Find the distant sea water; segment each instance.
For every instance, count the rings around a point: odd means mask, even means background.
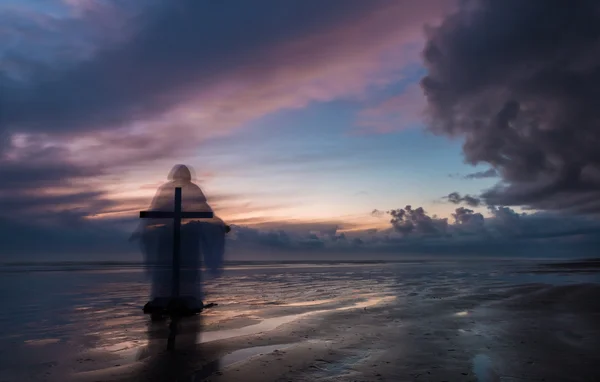
[[[446,288],[456,294],[469,294],[481,289],[501,288],[528,283],[550,283],[599,282],[598,273],[537,273],[539,262],[506,260],[498,261],[411,260],[392,262],[379,261],[265,262],[229,262],[225,264],[223,276],[216,279],[207,279],[205,285],[206,301],[219,303],[219,307],[205,314],[215,320],[240,315],[255,316],[266,307],[280,305],[300,306],[307,302],[325,302],[349,300],[371,296],[421,296],[425,298]],[[15,345],[36,341],[66,341],[87,336],[104,337],[117,341],[140,338],[145,330],[143,322],[147,321],[140,308],[147,302],[149,287],[143,264],[132,262],[65,262],[27,263],[21,262],[0,264],[0,360]]]
[[[0,262],[0,273],[15,272],[31,272],[42,271],[46,272],[57,271],[128,271],[143,270],[147,265],[139,261],[13,261],[9,262]],[[238,269],[242,267],[251,267],[255,268],[274,267],[323,266],[342,265],[379,264],[391,263],[388,261],[379,260],[365,261],[330,261],[324,260],[322,261],[228,261],[224,263],[225,269]],[[405,263],[419,263],[423,261],[398,261]]]

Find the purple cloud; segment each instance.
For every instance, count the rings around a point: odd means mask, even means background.
[[[429,128],[437,134],[464,138],[463,152],[469,164],[489,164],[500,173],[503,183],[483,193],[482,197],[489,205],[522,205],[538,209],[570,211],[576,213],[600,213],[600,132],[597,121],[599,117],[600,55],[596,48],[600,29],[599,4],[592,0],[578,0],[576,6],[557,0],[543,2],[471,0],[463,2],[458,11],[445,19],[439,27],[432,28],[423,55],[428,73],[420,82],[428,100]]]

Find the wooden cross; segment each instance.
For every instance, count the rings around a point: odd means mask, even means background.
[[[174,203],[175,207],[173,212],[169,211],[140,211],[140,218],[146,218],[161,219],[170,218],[174,219],[173,244],[172,275],[172,298],[178,298],[180,285],[179,279],[180,269],[180,237],[181,219],[209,219],[214,217],[213,212],[182,212],[181,209],[182,191],[181,187],[176,187]]]

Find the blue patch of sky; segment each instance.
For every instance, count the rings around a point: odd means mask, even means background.
[[[462,157],[461,142],[431,135],[421,128],[413,128],[387,134],[367,135],[359,136],[348,134],[355,124],[360,105],[357,100],[338,100],[324,103],[315,103],[304,109],[278,112],[249,124],[238,134],[210,142],[202,149],[205,155],[220,154],[223,165],[239,169],[230,173],[233,177],[242,172],[253,180],[244,179],[246,187],[275,189],[288,187],[314,200],[318,200],[347,205],[359,203],[363,209],[372,207],[393,208],[407,204],[420,205],[433,203],[441,197],[453,191],[476,194],[494,181],[464,180],[448,174],[463,174],[487,168],[464,165]],[[409,79],[395,90],[387,89],[389,95],[396,94],[398,88],[411,84]]]

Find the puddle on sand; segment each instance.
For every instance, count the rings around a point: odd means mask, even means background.
[[[258,355],[263,355],[271,353],[275,351],[282,350],[286,349],[294,345],[292,342],[287,344],[271,345],[253,347],[237,350],[230,353],[221,358],[219,363],[222,368],[224,368]]]
[[[285,304],[281,304],[281,306],[296,307],[309,306],[326,304],[327,303],[335,302],[337,300],[335,299],[323,299],[319,300],[315,300],[302,302],[298,302]]]
[[[241,328],[218,331],[212,331],[199,333],[197,343],[203,343],[226,339],[265,332],[272,330],[284,324],[289,323],[306,316],[327,312],[340,311],[361,308],[365,308],[377,304],[381,302],[390,300],[396,298],[393,296],[386,296],[388,297],[376,298],[370,298],[365,301],[354,304],[350,306],[328,309],[318,310],[297,314],[265,319],[257,324],[246,326]]]
[[[199,333],[197,343],[203,343],[226,339],[248,335],[255,334],[272,330],[282,325],[293,321],[307,315],[307,313],[277,317],[266,319],[257,324],[246,326],[241,328],[215,331],[211,331]]]
[[[312,365],[312,367],[316,369],[316,375],[319,378],[340,377],[349,373],[352,371],[354,366],[363,362],[368,359],[370,354],[367,351],[362,353],[347,357],[335,362],[330,362],[324,365]]]
[[[482,354],[478,354],[472,359],[473,365],[473,372],[476,377],[478,382],[495,382],[500,381],[498,374],[494,371],[492,360],[486,355]]]

